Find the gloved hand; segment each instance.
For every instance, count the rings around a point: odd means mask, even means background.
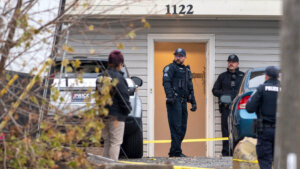
[[[192,108],[190,110],[194,112],[197,110],[197,105],[196,104],[192,104]]]
[[[166,98],[166,103],[169,104],[174,104],[175,102],[175,98]]]

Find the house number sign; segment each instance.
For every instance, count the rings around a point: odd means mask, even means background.
[[[188,5],[166,5],[166,14],[170,14],[177,15],[175,14],[186,15],[190,15],[194,14],[193,7],[194,6],[190,4]]]

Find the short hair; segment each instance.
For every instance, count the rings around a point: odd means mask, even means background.
[[[118,67],[119,65],[124,63],[124,58],[122,53],[120,53],[122,52],[118,50],[114,50],[109,54],[108,61],[108,66],[114,68]]]

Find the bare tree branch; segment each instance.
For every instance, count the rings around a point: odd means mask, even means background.
[[[34,31],[36,32],[40,32],[46,28],[50,25],[53,25],[54,24],[64,16],[62,15],[61,15],[57,17],[47,23],[43,25]],[[78,1],[79,0],[75,0],[74,3],[69,6],[65,11],[66,12],[72,9]],[[22,37],[20,38],[13,43],[10,47],[12,48],[13,47],[22,41]],[[31,34],[28,38],[29,39],[33,37],[34,35],[35,34]],[[0,66],[0,70],[1,72],[1,68]]]
[[[20,14],[20,10],[22,5],[22,0],[18,0],[13,16],[10,22],[9,23],[9,31],[7,40],[5,44],[0,50],[0,51],[2,54],[2,56],[0,62],[0,78],[3,74],[3,72],[6,60],[7,60],[10,49],[14,46],[13,43],[13,39],[15,34],[16,28],[17,20]]]
[[[36,0],[32,0],[27,2],[28,4],[22,11],[21,13],[25,14],[38,2]]]
[[[20,12],[22,4],[22,0],[18,0],[18,2],[15,9],[13,17],[9,25],[10,30],[8,36],[7,41],[6,41],[4,46],[0,49],[0,51],[2,54],[2,56],[0,62],[0,73],[2,74],[5,67],[5,64],[11,48],[15,47],[18,44],[22,41],[22,37],[13,42],[13,39],[15,34],[17,19],[21,16],[21,12]],[[35,30],[35,32],[40,32],[49,26],[54,24],[63,17],[63,13],[52,20]],[[65,11],[66,12],[70,10],[75,6],[78,1],[79,0],[75,0]],[[28,7],[32,7],[34,3],[30,3],[26,9],[31,9]],[[29,39],[31,39],[35,34],[32,33],[28,38]]]

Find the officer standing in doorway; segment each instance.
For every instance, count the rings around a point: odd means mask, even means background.
[[[244,73],[240,71],[239,70],[239,59],[237,55],[233,54],[230,54],[227,60],[228,64],[228,66],[227,71],[220,74],[212,89],[213,95],[219,98],[219,108],[221,115],[221,119],[222,137],[227,137],[229,136],[228,129],[227,119],[229,115],[230,111],[229,105],[220,102],[220,98],[224,95],[228,95],[231,96],[232,101],[236,96],[244,75]],[[229,156],[229,146],[228,141],[223,141],[222,156]]]
[[[163,84],[166,95],[166,104],[167,108],[169,125],[170,129],[172,142],[171,141],[171,146],[169,154],[169,157],[187,157],[182,153],[181,144],[185,136],[187,125],[188,114],[187,109],[187,102],[190,102],[192,105],[191,111],[196,111],[197,108],[194,93],[192,81],[192,74],[189,66],[186,66],[183,64],[186,58],[186,53],[184,49],[179,48],[174,52],[175,57],[173,62],[165,67],[163,71]]]
[[[277,99],[278,93],[280,90],[280,83],[278,79],[279,75],[279,71],[275,66],[270,66],[266,68],[265,75],[265,80],[264,84],[260,85],[251,97],[249,101],[246,105],[246,110],[250,113],[256,112],[258,118],[257,123],[258,141],[256,147],[257,155],[260,169],[271,169],[272,165],[274,149],[275,125],[276,121]]]

